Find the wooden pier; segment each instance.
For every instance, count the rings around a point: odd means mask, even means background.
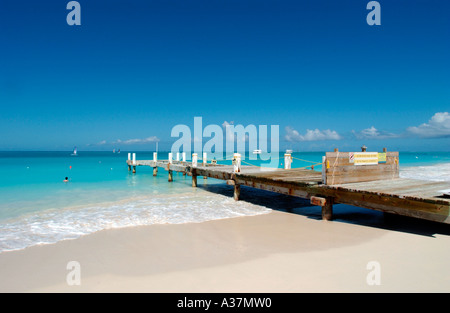
[[[168,160],[158,160],[155,154],[153,160],[136,160],[134,155],[127,160],[128,169],[136,173],[136,166],[148,166],[153,168],[153,175],[157,175],[158,168],[162,168],[168,171],[168,182],[173,181],[173,172],[180,172],[186,175],[192,176],[192,186],[197,187],[197,177],[212,178],[224,180],[230,185],[234,186],[234,199],[239,201],[241,186],[245,186],[287,195],[310,199],[311,204],[321,206],[323,219],[332,220],[333,204],[346,204],[401,215],[445,223],[450,223],[450,184],[445,182],[438,182],[399,178],[399,152],[388,152],[384,151],[380,153],[362,152],[340,152],[336,150],[325,154],[322,161],[322,172],[309,169],[295,168],[289,168],[291,158],[289,154],[285,154],[287,169],[241,165],[240,155],[236,154],[231,165],[226,165],[197,162],[197,154],[193,155],[192,162],[187,162],[184,155],[182,161],[174,161],[170,153]]]

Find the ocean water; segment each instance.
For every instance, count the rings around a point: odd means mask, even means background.
[[[230,195],[231,187],[219,180],[199,178],[199,185],[203,188],[191,188],[191,177],[174,174],[174,182],[168,183],[166,171],[159,169],[158,176],[154,177],[151,168],[138,166],[136,175],[129,172],[126,165],[127,153],[114,154],[110,152],[79,152],[79,156],[73,157],[70,152],[0,152],[0,252],[22,249],[34,245],[55,243],[62,240],[74,239],[87,234],[106,229],[158,224],[196,223],[211,220],[269,213],[272,206],[270,196],[264,202],[234,201]],[[418,153],[406,152],[400,154],[401,176],[431,180],[450,180],[450,153]],[[293,167],[304,167],[321,162],[323,152],[311,152],[307,153],[293,153]],[[137,159],[153,159],[153,152],[137,153]],[[263,161],[246,159],[243,164],[262,165]],[[282,167],[284,153],[280,153],[278,167]],[[159,159],[166,158],[167,153],[159,153]],[[69,177],[69,183],[63,183],[64,177]],[[232,164],[230,160],[218,163]],[[316,166],[316,170],[320,170],[320,166]],[[280,201],[275,197],[273,201]]]

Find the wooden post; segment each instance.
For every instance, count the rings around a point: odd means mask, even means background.
[[[192,187],[197,187],[197,177],[195,167],[192,172]]]
[[[321,206],[321,207],[325,206],[326,202],[326,198],[314,196],[311,196],[310,201],[311,204],[317,206]]]
[[[291,155],[292,154],[286,153],[284,155],[284,162],[285,164],[284,169],[291,169],[292,158]]]
[[[170,152],[168,154],[168,162],[167,166],[168,174],[168,181],[171,182],[173,181],[173,172],[171,169],[170,171],[170,167],[173,162],[173,154],[174,153]]]
[[[326,202],[324,206],[322,206],[322,219],[325,220],[330,221],[332,220],[333,210],[333,202],[334,202],[332,197],[326,197]]]
[[[156,162],[157,162],[157,152],[154,152],[153,155],[153,161]]]
[[[237,201],[239,200],[240,196],[240,186],[239,184],[235,184],[234,187],[234,200]]]
[[[241,155],[238,153],[234,153],[232,162],[234,167],[234,173],[241,172]]]
[[[131,165],[128,165],[128,171],[131,171]]]
[[[132,160],[131,159],[131,153],[128,153],[128,161]]]
[[[132,159],[133,171],[131,172],[136,173],[136,153],[132,153]]]
[[[186,153],[184,152],[182,152],[182,161],[184,165],[186,161]],[[186,176],[186,172],[184,170],[183,172],[183,176]]]
[[[383,152],[386,153],[387,152],[387,148],[383,148]]]
[[[197,153],[193,153],[192,156],[192,167],[195,168],[197,167],[198,156]]]
[[[153,166],[153,176],[157,176],[158,169],[159,168],[155,166],[154,168]]]
[[[324,156],[322,156],[322,184],[326,184],[326,157]]]
[[[176,161],[180,161],[180,154],[178,151],[176,154]]]
[[[205,152],[203,152],[202,165],[202,166],[206,167],[207,161],[207,153]],[[207,176],[203,176],[203,179],[207,179]]]

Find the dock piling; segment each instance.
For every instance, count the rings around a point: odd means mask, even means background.
[[[205,152],[203,152],[202,164],[205,168],[206,167],[207,161],[207,153]],[[207,176],[203,176],[203,179],[207,179]]]
[[[240,186],[239,184],[235,184],[234,187],[234,194],[233,196],[235,201],[238,201],[240,198]]]
[[[167,166],[168,174],[168,181],[171,182],[173,181],[173,172],[170,168],[170,167],[173,162],[173,155],[170,151],[170,153],[168,153],[168,162]]]
[[[153,160],[155,164],[155,166],[153,168],[153,176],[157,176],[158,168],[156,165],[157,159],[157,152],[154,152],[153,155]]]
[[[241,155],[238,153],[234,153],[232,162],[233,164],[233,169],[235,173],[240,172],[241,172]]]
[[[198,155],[197,153],[193,153],[192,156],[192,167],[195,168],[196,168],[198,164],[197,165],[198,159]]]
[[[292,158],[290,153],[285,153],[284,156],[284,161],[285,165],[284,168],[287,169],[291,169]]]
[[[192,171],[192,187],[197,187],[197,176],[195,168]]]
[[[322,219],[327,221],[331,221],[332,220],[333,210],[333,204],[334,200],[333,197],[326,197],[326,199],[325,203],[322,207]]]

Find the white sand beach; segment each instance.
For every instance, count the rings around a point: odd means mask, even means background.
[[[7,292],[450,292],[450,268],[446,265],[450,259],[450,228],[446,225],[408,219],[396,220],[387,228],[382,214],[374,211],[358,209],[353,213],[340,210],[338,205],[336,209],[335,220],[330,222],[320,220],[315,214],[298,214],[276,211],[261,215],[176,225],[154,225],[102,231],[73,240],[67,240],[55,244],[36,246],[17,251],[0,253],[0,292]],[[65,279],[70,271],[65,268],[70,260],[80,263],[80,285],[69,286]],[[373,270],[367,268],[368,262],[378,262],[380,285],[369,285],[366,278]]]

